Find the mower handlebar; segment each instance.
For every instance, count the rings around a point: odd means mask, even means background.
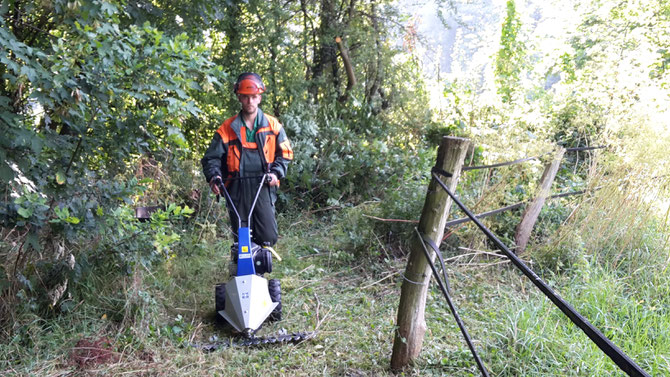
[[[230,178],[222,179],[219,175],[212,179],[212,180],[217,187],[219,187],[220,191],[223,191],[224,186],[224,182],[229,181],[249,179],[264,179],[264,183],[268,183],[269,184],[272,180],[271,176],[269,175],[273,173],[265,173],[265,174],[257,176],[239,177],[228,177]]]
[[[261,176],[240,177],[236,177],[226,178],[225,181],[233,180],[246,179],[260,179],[259,186],[249,212],[249,218],[246,223],[249,223],[251,216],[262,187],[265,184],[269,184],[272,180],[269,173],[266,173]],[[242,225],[242,221],[236,208],[224,184],[224,180],[219,176],[212,179],[212,181],[226,197],[227,202],[229,206],[235,213],[238,219],[240,228]],[[216,199],[219,203],[221,194],[217,194]]]

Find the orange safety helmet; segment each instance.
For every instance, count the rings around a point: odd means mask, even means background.
[[[266,89],[263,83],[261,78],[258,74],[250,72],[246,72],[241,74],[238,78],[234,86],[234,92],[237,94],[253,95],[254,94],[262,94]]]

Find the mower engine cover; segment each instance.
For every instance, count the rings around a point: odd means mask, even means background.
[[[266,273],[272,273],[273,267],[273,261],[272,252],[267,248],[261,246],[251,241],[251,250],[255,273],[258,275],[262,276]],[[234,243],[231,248],[231,256],[228,268],[229,268],[229,275],[234,276],[238,275],[237,273],[238,251],[238,243]]]

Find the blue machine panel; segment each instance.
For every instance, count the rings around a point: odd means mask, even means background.
[[[237,272],[237,276],[251,275],[255,275],[255,270],[253,262],[251,243],[250,236],[250,231],[248,227],[243,227],[238,229],[238,255]]]

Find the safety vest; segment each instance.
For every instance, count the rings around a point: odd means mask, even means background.
[[[226,162],[228,177],[238,176],[240,172],[240,162],[242,154],[242,148],[249,150],[256,150],[260,147],[265,165],[265,171],[269,172],[272,164],[278,155],[287,160],[293,160],[293,152],[290,143],[283,130],[280,122],[275,117],[262,113],[259,108],[259,121],[261,122],[258,130],[255,135],[255,140],[247,140],[246,135],[246,130],[242,130],[244,123],[241,118],[236,122],[238,114],[224,121],[217,131],[221,138],[226,151]]]

